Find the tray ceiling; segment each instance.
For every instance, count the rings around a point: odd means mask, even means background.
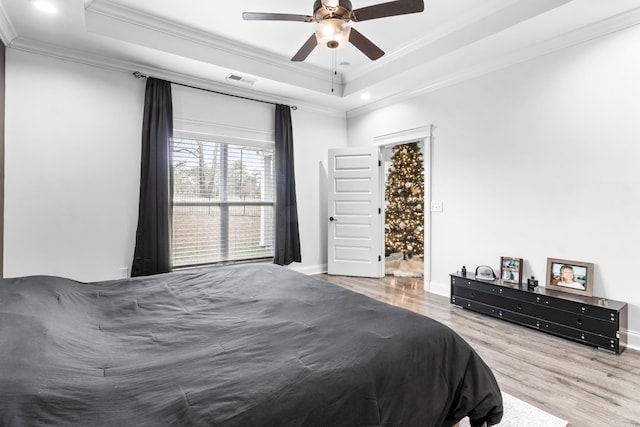
[[[290,62],[291,58],[314,31],[315,23],[272,21],[243,21],[242,11],[313,15],[313,0],[286,0],[228,2],[197,0],[50,0],[59,11],[53,15],[39,13],[28,0],[0,0],[0,37],[9,48],[28,50],[160,77],[249,95],[257,98],[318,106],[348,112],[422,93],[605,34],[640,22],[640,0],[425,0],[425,12],[350,23],[386,53],[380,60],[372,61],[351,45],[334,52],[317,46],[304,62]],[[354,9],[380,3],[369,0],[351,0]],[[226,78],[231,74],[241,77],[240,81]]]

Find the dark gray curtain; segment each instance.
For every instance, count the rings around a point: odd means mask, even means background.
[[[171,271],[170,247],[171,243],[171,211],[170,200],[172,193],[172,178],[170,174],[170,145],[173,133],[173,123],[171,82],[147,77],[142,134],[142,152],[139,211],[135,250],[131,272],[131,276],[143,276]]]
[[[299,235],[294,170],[293,139],[290,106],[276,105],[275,124],[275,166],[276,188],[276,204],[275,245],[274,264],[287,265],[293,262],[301,262]]]

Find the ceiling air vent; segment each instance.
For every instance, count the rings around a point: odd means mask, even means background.
[[[253,80],[249,79],[245,77],[234,74],[230,74],[226,76],[226,80],[232,83],[247,86],[252,86],[256,82]]]

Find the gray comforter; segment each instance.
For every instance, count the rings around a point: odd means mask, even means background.
[[[208,425],[235,426],[450,426],[468,414],[474,424],[496,424],[502,417],[501,394],[493,374],[472,348],[451,329],[428,318],[281,267],[265,264],[200,269],[126,280],[82,283],[58,277],[38,276],[0,280],[0,426],[159,426]]]

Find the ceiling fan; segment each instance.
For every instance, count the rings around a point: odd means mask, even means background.
[[[357,22],[386,17],[422,12],[424,8],[424,0],[400,0],[377,4],[353,10],[350,0],[314,0],[314,15],[306,15],[275,13],[244,12],[242,16],[244,20],[288,21],[307,22],[314,22],[318,24],[316,30],[291,59],[293,61],[304,61],[317,45],[326,47],[330,49],[344,48],[349,42],[372,60],[378,59],[384,55],[384,51],[355,29],[348,25],[349,21]]]

